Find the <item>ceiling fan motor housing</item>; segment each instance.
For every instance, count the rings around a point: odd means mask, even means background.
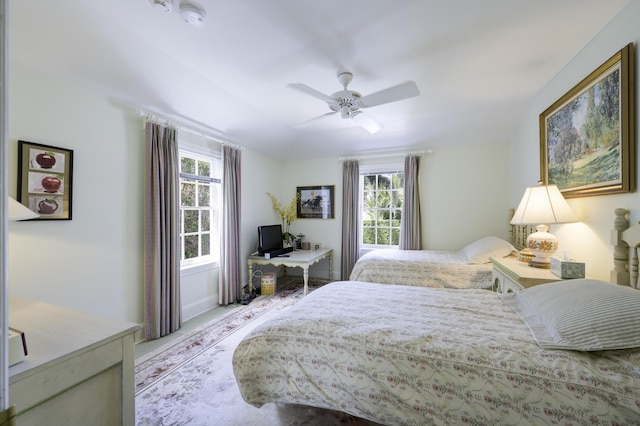
[[[361,98],[361,94],[359,92],[348,90],[344,90],[332,94],[331,97],[335,101],[328,104],[331,110],[342,113],[342,118],[348,118],[357,110],[361,107],[359,100]]]

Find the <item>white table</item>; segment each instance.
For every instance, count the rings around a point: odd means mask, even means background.
[[[16,406],[18,424],[22,426],[37,425],[57,426],[110,424],[127,426],[135,424],[134,333],[140,328],[138,324],[97,316],[67,308],[13,296],[9,298],[9,324],[25,333],[28,353],[25,360],[9,368],[9,403]]]
[[[305,296],[308,291],[308,275],[309,267],[327,257],[329,261],[329,280],[333,280],[333,250],[325,248],[318,250],[297,250],[286,254],[288,257],[279,256],[266,259],[262,256],[255,254],[248,257],[249,287],[250,293],[253,287],[252,283],[253,265],[267,265],[291,267],[299,267],[303,269],[304,291]]]

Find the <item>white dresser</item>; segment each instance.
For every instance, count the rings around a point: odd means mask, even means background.
[[[134,368],[134,332],[141,327],[137,324],[115,320],[41,302],[10,296],[9,301],[9,326],[25,332],[28,354],[25,360],[9,368],[9,403],[16,406],[17,422],[20,426],[29,425],[135,425]]]

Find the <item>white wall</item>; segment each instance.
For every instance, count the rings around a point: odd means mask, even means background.
[[[73,181],[73,220],[15,222],[9,225],[9,292],[18,295],[111,317],[138,322],[142,320],[141,310],[143,266],[142,254],[144,135],[140,121],[114,105],[106,98],[59,79],[54,79],[13,63],[9,63],[9,193],[16,196],[18,139],[74,150]]]
[[[635,78],[636,84],[640,81],[637,44],[640,38],[640,2],[633,2],[617,17],[593,40],[539,93],[522,123],[512,145],[510,163],[512,180],[509,190],[510,205],[517,205],[525,187],[535,185],[539,177],[539,114],[561,97],[590,73],[623,47],[631,42],[636,43]],[[581,219],[581,223],[552,226],[550,231],[559,238],[559,251],[568,251],[573,258],[586,263],[586,274],[591,277],[609,281],[609,273],[613,265],[613,251],[609,240],[614,218],[613,210],[618,207],[623,207],[631,210],[631,221],[640,220],[640,193],[635,193],[588,197],[567,200]],[[637,135],[640,112],[640,103],[636,89],[636,111],[635,124]],[[636,157],[640,155],[635,137]],[[636,170],[640,164],[636,158]]]
[[[456,146],[434,149],[432,153],[424,158],[421,164],[421,194],[423,202],[423,241],[427,249],[446,250],[457,250],[477,239],[490,235],[494,235],[508,240],[509,206],[506,195],[509,187],[508,162],[509,143],[495,143],[493,144]]]
[[[11,293],[115,318],[141,323],[143,319],[143,236],[144,129],[137,110],[125,108],[84,86],[11,63],[10,67],[9,126],[9,193],[16,196],[17,139],[74,149],[73,220],[17,222],[9,224],[9,289]],[[423,200],[424,239],[428,249],[456,249],[479,237],[491,234],[506,237],[506,219],[508,204],[506,198],[508,145],[504,143],[437,148],[422,161],[420,182]],[[286,162],[249,150],[243,150],[242,157],[241,255],[245,257],[257,249],[257,226],[280,222],[265,192],[273,192],[280,201],[288,203],[294,195],[297,186],[335,185],[335,219],[298,219],[291,226],[291,232],[306,234],[305,240],[334,248],[333,277],[339,279],[341,251],[342,165],[338,158]],[[182,300],[185,305],[184,317],[188,318],[214,305],[217,298],[217,268],[183,273]],[[329,278],[329,263],[324,261],[312,267],[311,276]],[[249,282],[244,261],[241,272],[243,285]]]

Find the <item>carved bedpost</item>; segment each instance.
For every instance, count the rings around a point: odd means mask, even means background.
[[[613,259],[614,267],[610,274],[610,281],[613,283],[625,285],[629,285],[630,278],[628,266],[629,268],[629,246],[622,238],[623,233],[629,226],[628,216],[629,210],[623,208],[619,208],[614,211],[616,216],[611,234],[611,243],[614,247],[613,252]]]
[[[509,208],[509,221],[508,219],[509,227],[509,239],[510,243],[514,245],[516,234],[515,236],[516,229],[515,225],[511,224],[511,221],[515,213],[515,209],[513,208]]]

